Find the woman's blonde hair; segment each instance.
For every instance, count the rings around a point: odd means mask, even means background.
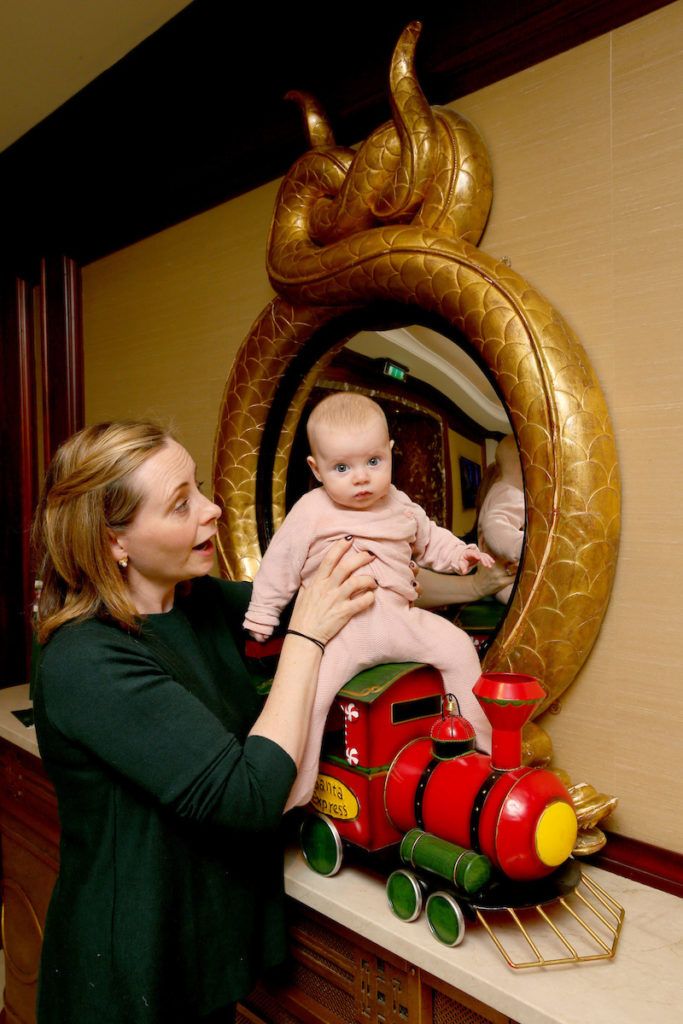
[[[124,574],[114,559],[111,542],[113,533],[131,522],[143,496],[132,487],[130,477],[134,470],[172,438],[169,431],[151,422],[120,421],[90,426],[69,438],[57,451],[48,470],[43,491],[34,520],[32,534],[38,578],[43,582],[38,604],[36,632],[39,642],[44,643],[58,627],[70,621],[98,616],[111,618],[124,628],[136,629],[139,620],[129,596]]]

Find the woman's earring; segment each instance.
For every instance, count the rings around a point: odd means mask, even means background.
[[[127,568],[128,564],[128,556],[126,555],[117,561],[120,568],[125,570]]]

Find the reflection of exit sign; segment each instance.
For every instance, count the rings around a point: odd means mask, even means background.
[[[392,378],[400,381],[404,381],[409,372],[409,368],[398,363],[389,360],[385,360],[383,367],[383,373]]]

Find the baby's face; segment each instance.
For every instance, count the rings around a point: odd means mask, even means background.
[[[323,485],[329,496],[338,504],[349,509],[368,510],[387,493],[391,484],[391,449],[394,443],[390,441],[384,424],[380,418],[373,418],[354,431],[342,431],[325,426],[319,427],[311,441],[313,453],[308,462],[315,476]]]

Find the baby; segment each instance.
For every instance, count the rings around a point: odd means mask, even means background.
[[[521,465],[514,437],[508,435],[498,445],[496,451],[496,475],[482,503],[478,518],[478,541],[483,550],[493,555],[501,562],[516,566],[521,556],[524,537],[525,519],[525,506]],[[512,584],[494,595],[502,603],[508,603],[513,589]]]
[[[257,640],[265,640],[278,624],[281,611],[316,570],[331,544],[351,534],[356,551],[369,551],[375,558],[358,573],[373,575],[377,583],[374,605],[354,617],[327,645],[320,668],[317,691],[304,758],[287,806],[307,804],[312,794],[317,775],[322,736],[329,707],[340,688],[359,671],[384,662],[418,661],[434,665],[443,675],[445,690],[457,694],[463,715],[474,723],[480,745],[490,745],[490,727],[471,691],[482,669],[470,637],[441,617],[415,607],[416,583],[412,569],[416,562],[441,572],[466,574],[478,562],[490,567],[494,560],[431,522],[422,508],[391,484],[392,448],[384,413],[374,401],[355,393],[338,393],[323,400],[312,412],[307,427],[311,452],[307,463],[322,486],[306,494],[296,503],[269,545],[256,578],[244,625]]]

